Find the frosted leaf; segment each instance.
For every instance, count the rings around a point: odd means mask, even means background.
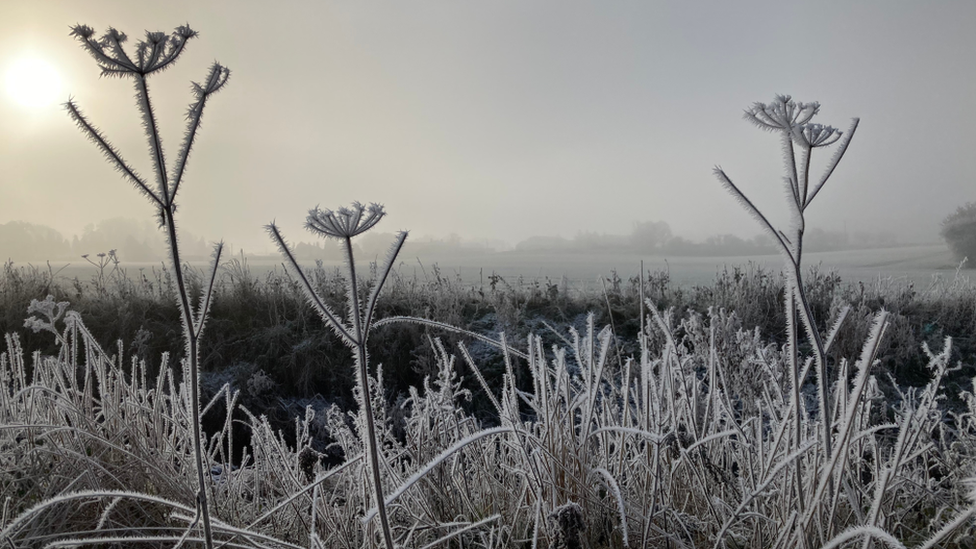
[[[56,322],[62,317],[66,309],[70,305],[68,301],[60,302],[55,302],[53,295],[49,295],[42,301],[33,298],[26,312],[41,315],[44,319],[32,315],[25,320],[24,327],[30,329],[35,333],[42,331],[48,331],[57,335],[58,333],[55,327]]]

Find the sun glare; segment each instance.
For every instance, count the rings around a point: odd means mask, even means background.
[[[34,57],[22,57],[9,66],[5,75],[5,86],[7,94],[15,103],[27,108],[43,108],[54,104],[62,98],[61,79],[56,69],[50,64],[42,59]]]

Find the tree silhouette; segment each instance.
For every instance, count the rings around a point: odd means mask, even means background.
[[[956,259],[962,261],[967,258],[971,260],[976,260],[976,202],[971,202],[960,207],[942,221],[941,235]],[[973,261],[969,261],[969,265],[973,266]]]

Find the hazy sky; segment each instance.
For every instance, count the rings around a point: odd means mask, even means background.
[[[581,231],[628,233],[636,221],[665,220],[676,233],[694,239],[724,232],[752,237],[759,228],[716,183],[711,170],[718,164],[776,219],[785,219],[778,138],[741,120],[744,108],[780,93],[823,104],[817,121],[846,129],[855,115],[862,120],[847,157],[811,209],[811,224],[831,229],[892,231],[906,238],[936,238],[940,219],[964,202],[976,200],[973,158],[976,142],[976,1],[663,2],[473,1],[416,2],[149,1],[4,1],[0,7],[0,75],[5,79],[0,101],[0,224],[14,219],[47,224],[69,235],[102,218],[152,216],[151,206],[112,170],[57,105],[34,92],[36,107],[19,104],[7,76],[25,57],[46,62],[60,81],[57,103],[71,95],[144,175],[151,172],[129,81],[101,78],[94,62],[68,34],[71,24],[119,28],[134,42],[148,30],[170,31],[185,22],[200,33],[174,68],[150,79],[170,156],[175,156],[192,80],[201,80],[214,59],[232,68],[231,82],[211,101],[181,196],[178,222],[189,231],[258,250],[271,248],[260,227],[275,218],[293,240],[313,240],[300,226],[310,206],[335,207],[355,201],[384,203],[389,214],[381,229],[516,242],[534,234],[572,236]]]

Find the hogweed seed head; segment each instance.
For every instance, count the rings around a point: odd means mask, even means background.
[[[372,203],[367,207],[355,201],[350,208],[342,207],[335,211],[326,209],[322,211],[317,207],[309,211],[305,226],[309,231],[329,237],[340,239],[351,238],[365,232],[377,224],[385,214],[382,205]]]
[[[117,76],[121,77],[137,75],[145,76],[168,67],[182,52],[187,40],[196,37],[197,33],[185,25],[176,28],[172,34],[168,36],[161,32],[147,32],[145,39],[136,43],[135,57],[130,57],[121,46],[128,39],[125,34],[113,28],[109,28],[101,37],[96,39],[94,29],[86,25],[79,25],[72,26],[70,34],[78,38],[87,50],[96,60],[104,76]]]
[[[762,129],[770,131],[784,131],[791,132],[797,127],[808,123],[819,111],[820,106],[819,102],[805,103],[797,103],[788,95],[777,95],[773,102],[766,104],[758,102],[745,111],[744,118]]]
[[[217,92],[225,85],[230,75],[230,69],[214,61],[211,67],[207,77],[204,83],[191,82],[191,88],[199,103],[190,106],[186,115],[188,119],[197,115],[197,110],[202,107],[198,101],[206,96]]]
[[[828,146],[838,141],[843,132],[831,126],[826,126],[819,124],[809,123],[795,127],[792,133],[793,140],[799,145],[806,147],[814,148]]]

